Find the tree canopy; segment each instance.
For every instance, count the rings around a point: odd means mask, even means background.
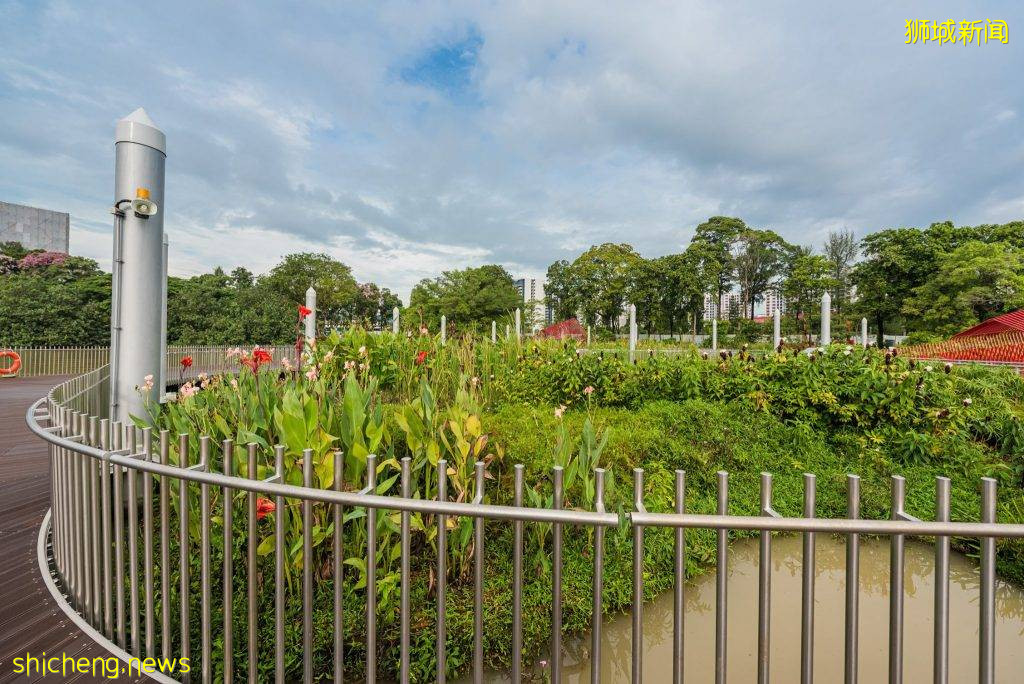
[[[411,316],[418,316],[432,328],[437,325],[441,315],[445,315],[452,329],[478,329],[494,320],[505,317],[513,310],[522,306],[522,300],[511,276],[502,266],[490,264],[478,267],[443,272],[439,277],[422,280],[412,289],[408,311]]]
[[[318,289],[318,323],[323,327],[357,322],[375,328],[390,324],[392,308],[401,304],[395,295],[371,282],[357,286],[348,266],[325,254],[292,254],[264,276],[257,276],[240,266],[227,275],[222,268],[188,278],[168,277],[168,342],[172,344],[281,344],[295,341],[297,308],[305,299],[305,292],[311,283]],[[111,293],[111,276],[90,259],[21,248],[20,243],[0,244],[0,345],[15,346],[47,345],[52,346],[103,345],[109,344]]]

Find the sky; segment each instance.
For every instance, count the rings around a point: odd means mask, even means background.
[[[885,228],[948,220],[967,225],[1024,219],[1024,5],[1017,3],[572,2],[164,3],[0,2],[0,199],[71,213],[71,251],[110,266],[114,122],[141,105],[168,136],[165,217],[172,275],[192,275],[219,266],[265,272],[289,252],[322,250],[347,263],[359,281],[375,281],[406,298],[415,282],[449,269],[499,262],[514,275],[542,276],[549,264],[604,242],[627,242],[648,257],[683,251],[698,224],[713,215],[736,215],[755,227],[773,229],[792,242],[820,247],[830,230],[850,229],[859,236]],[[905,43],[906,20],[1007,21],[1009,41],[978,45]]]

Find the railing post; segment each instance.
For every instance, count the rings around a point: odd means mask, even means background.
[[[643,526],[633,523],[633,594],[632,617],[632,657],[631,680],[633,684],[642,684],[643,680],[642,668],[643,654],[643,581],[644,539]],[[634,509],[638,511],[644,511],[643,480],[644,471],[640,468],[634,468]]]
[[[890,598],[889,651],[889,684],[901,684],[903,679],[903,627],[904,587],[904,535],[891,535],[890,550]],[[905,480],[899,476],[892,476],[891,510],[891,519],[901,520],[904,512]]]
[[[979,683],[984,684],[992,684],[995,679],[995,606],[996,572],[996,541],[994,537],[984,537],[981,541],[981,580],[979,654]],[[996,508],[997,480],[988,477],[982,479],[981,522],[993,524],[996,520]]]
[[[935,596],[934,615],[933,680],[935,684],[948,684],[949,664],[948,640],[949,634],[949,586],[950,540],[949,536],[937,536],[935,542]],[[936,521],[945,522],[950,521],[950,479],[943,477],[936,477]]]
[[[855,533],[847,534],[846,549],[846,586],[845,609],[845,649],[844,680],[845,684],[857,684],[858,678],[859,608],[859,535]],[[860,477],[849,473],[847,477],[847,515],[849,519],[858,519],[860,515]]]
[[[810,684],[813,680],[814,622],[815,566],[815,532],[805,532],[803,536],[801,650],[801,684]],[[815,474],[804,473],[804,507],[803,514],[805,518],[815,518],[816,481]]]
[[[770,530],[761,530],[759,544],[759,603],[758,626],[758,669],[757,680],[759,684],[767,684],[769,680],[771,603],[771,562],[772,534]],[[773,512],[772,505],[772,474],[763,471],[761,475],[760,504],[760,515],[771,516]]]
[[[684,638],[685,598],[684,591],[686,576],[685,527],[677,526],[675,530],[674,584],[673,662],[673,684],[682,684],[684,677]],[[682,515],[685,511],[685,470],[675,470],[675,512]]]
[[[719,529],[716,534],[717,538],[716,579],[716,645],[715,654],[716,684],[725,684],[727,668],[727,595],[728,567],[728,529]],[[717,471],[717,516],[728,516],[728,473],[724,471]]]

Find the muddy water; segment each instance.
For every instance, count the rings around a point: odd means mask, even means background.
[[[816,543],[817,560],[814,675],[819,682],[841,682],[843,678],[845,596],[845,543],[840,539],[819,535]],[[799,681],[801,582],[801,540],[797,537],[778,537],[773,544],[771,646],[771,681],[786,683]],[[757,539],[740,541],[730,548],[728,592],[728,676],[731,682],[748,682],[756,680],[758,546]],[[889,543],[885,540],[862,540],[860,583],[860,682],[887,682],[888,650]],[[932,677],[934,547],[924,543],[906,542],[904,662],[905,682],[929,682]],[[950,564],[950,682],[978,681],[979,576],[976,563],[953,553]],[[715,582],[713,573],[703,575],[687,586],[684,657],[686,682],[714,682]],[[996,654],[998,682],[1024,683],[1024,591],[1000,581],[996,593]],[[671,591],[644,607],[644,682],[671,682],[673,608]],[[629,614],[612,617],[605,622],[601,669],[604,682],[630,682],[631,622]],[[570,640],[564,662],[566,682],[588,682],[590,674],[589,636]],[[491,673],[488,682],[508,681],[507,675]],[[541,669],[535,665],[531,674],[539,678]]]

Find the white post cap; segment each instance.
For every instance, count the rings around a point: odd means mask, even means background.
[[[140,107],[127,116],[117,122],[115,134],[115,143],[126,142],[132,142],[148,146],[166,155],[166,136],[151,119],[144,109]]]

